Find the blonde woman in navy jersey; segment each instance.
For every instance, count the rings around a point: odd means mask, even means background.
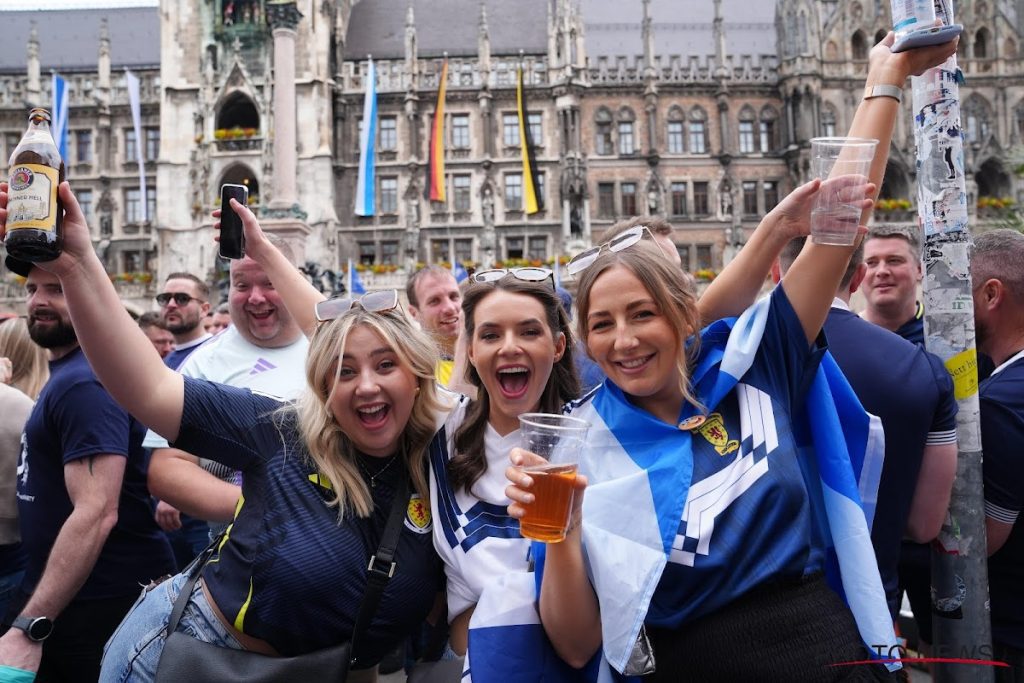
[[[396,572],[388,582],[363,639],[356,643],[350,681],[373,680],[375,663],[420,626],[434,602],[444,576],[423,513],[428,495],[426,453],[446,413],[433,377],[436,351],[430,340],[415,329],[394,299],[382,294],[346,305],[332,299],[316,309],[323,322],[315,322],[312,305],[322,298],[262,236],[250,211],[236,203],[233,208],[246,218],[249,254],[261,262],[290,302],[308,302],[302,321],[312,336],[306,370],[308,388],[294,406],[244,390],[187,378],[167,369],[144,334],[127,315],[92,248],[84,216],[67,182],[59,188],[65,208],[64,251],[58,259],[38,265],[59,277],[83,348],[100,381],[123,407],[174,444],[243,471],[244,481],[234,524],[194,588],[177,629],[215,646],[275,656],[302,655],[349,641],[366,585],[369,556],[376,551],[396,492],[411,491],[397,547]],[[150,681],[156,673],[171,609],[186,580],[183,573],[145,591],[106,646],[101,681]],[[6,184],[0,184],[0,229],[6,223]]]

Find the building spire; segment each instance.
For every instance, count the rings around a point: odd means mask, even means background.
[[[31,26],[27,48],[27,75],[28,79],[27,90],[27,104],[34,106],[39,106],[41,97],[40,67],[39,50],[40,46],[37,28],[35,21],[31,21]]]
[[[714,8],[713,33],[716,53],[715,58],[716,65],[715,76],[720,80],[725,78],[727,74],[726,61],[726,46],[724,24],[722,12],[721,0],[714,0]]]
[[[649,77],[654,74],[654,46],[652,21],[650,13],[650,0],[643,0],[642,5],[642,32],[644,65],[645,75]]]
[[[415,88],[416,71],[418,55],[417,38],[414,9],[412,0],[410,0],[406,13],[405,28],[405,68],[406,82],[410,88]]]
[[[98,84],[101,89],[110,87],[111,69],[111,47],[108,22],[106,17],[101,19],[100,30],[98,59]]]
[[[481,71],[486,73],[490,71],[491,46],[490,42],[486,3],[485,0],[481,0],[478,27],[478,55]]]

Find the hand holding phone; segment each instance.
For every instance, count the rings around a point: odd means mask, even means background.
[[[893,53],[903,52],[910,49],[943,44],[948,42],[962,33],[964,27],[960,24],[932,26],[912,31],[896,41],[890,49]]]
[[[231,259],[242,259],[245,255],[245,241],[242,220],[230,204],[230,199],[234,198],[243,206],[247,205],[248,188],[243,185],[229,184],[223,184],[221,190],[221,220],[219,248],[220,257]]]

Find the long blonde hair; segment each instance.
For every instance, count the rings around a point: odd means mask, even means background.
[[[45,350],[31,340],[25,319],[15,318],[0,323],[0,357],[8,357],[12,364],[12,378],[10,384],[24,393],[33,400],[37,399],[39,394],[49,377],[49,369]]]
[[[675,334],[675,363],[684,400],[703,411],[703,407],[694,396],[690,380],[690,369],[699,352],[700,319],[695,296],[687,285],[683,273],[678,266],[670,262],[653,242],[645,240],[618,252],[605,251],[588,267],[578,275],[577,308],[577,324],[579,337],[587,346],[589,338],[587,319],[592,306],[591,291],[598,277],[613,266],[621,265],[633,274],[645,288],[661,312],[668,320]],[[694,340],[688,347],[686,341],[692,334]]]
[[[370,491],[359,472],[354,444],[339,426],[330,408],[330,402],[341,368],[341,361],[349,334],[356,325],[364,325],[376,333],[395,351],[401,365],[416,376],[419,389],[413,403],[411,415],[403,431],[398,450],[409,473],[415,490],[424,501],[428,499],[426,465],[427,449],[437,430],[436,415],[444,407],[439,397],[434,372],[439,353],[432,340],[412,325],[401,310],[379,313],[368,312],[357,305],[338,319],[321,324],[312,337],[306,363],[307,387],[298,400],[294,409],[299,432],[311,459],[320,474],[328,479],[335,496],[331,503],[339,508],[339,522],[349,509],[359,517],[370,517],[374,506]]]

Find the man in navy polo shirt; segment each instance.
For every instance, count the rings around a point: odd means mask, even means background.
[[[849,300],[865,276],[865,266],[861,260],[863,249],[858,249],[852,257],[824,326],[829,349],[867,411],[881,419],[885,437],[885,456],[871,536],[893,619],[898,613],[898,568],[902,538],[922,543],[934,539],[940,530],[948,505],[956,470],[957,442],[956,420],[957,408],[950,376],[938,358],[891,332],[865,321],[850,311]],[[794,240],[779,257],[783,269],[788,268],[803,247],[803,240]]]
[[[872,227],[863,243],[865,269],[860,287],[867,304],[862,316],[870,322],[891,331],[915,344],[924,345],[923,306],[917,299],[917,289],[922,279],[920,240],[916,230],[900,226],[881,226]]]
[[[58,278],[48,272],[8,257],[7,268],[26,277],[28,321],[31,338],[50,352],[50,375],[25,426],[17,471],[17,494],[21,535],[28,559],[19,604],[14,606],[12,627],[0,640],[0,664],[38,672],[37,681],[86,681],[98,678],[103,646],[138,596],[140,587],[174,569],[170,548],[151,516],[146,485],[144,454],[141,443],[145,429],[120,408],[98,382],[78,344]]]
[[[1024,681],[1024,527],[1018,518],[1024,505],[1024,234],[1004,229],[984,233],[976,238],[971,257],[971,268],[978,350],[991,357],[996,367],[979,387],[988,550],[989,589],[995,658],[1013,665],[1012,673],[997,668],[997,681]]]

